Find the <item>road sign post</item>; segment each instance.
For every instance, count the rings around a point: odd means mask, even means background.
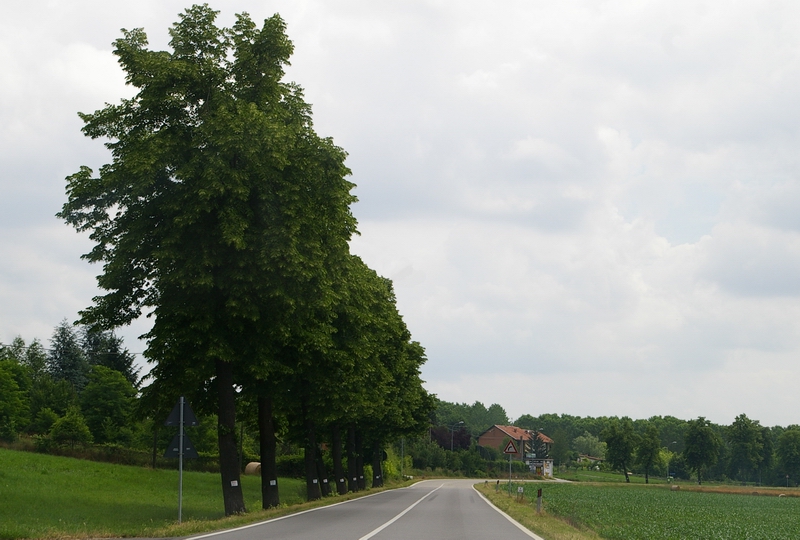
[[[510,494],[512,478],[511,466],[512,456],[517,453],[517,449],[513,439],[510,439],[503,452],[508,455],[509,459],[509,496]]]
[[[184,457],[197,459],[198,455],[189,438],[185,435],[184,428],[185,425],[196,426],[198,422],[196,417],[183,396],[181,396],[165,422],[165,426],[179,426],[179,432],[173,439],[170,445],[166,451],[163,457],[178,457],[179,463],[178,517],[178,523],[182,522],[182,499],[183,477],[183,461]]]

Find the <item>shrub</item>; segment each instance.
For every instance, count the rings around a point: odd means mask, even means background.
[[[292,455],[284,455],[276,457],[276,463],[278,471],[278,475],[293,478],[305,478],[305,473],[304,454],[294,454]]]
[[[91,444],[93,440],[91,433],[82,415],[77,407],[70,407],[64,417],[59,418],[54,424],[50,432],[50,438],[55,442],[59,444],[69,444],[70,448],[74,448],[76,444],[81,446]]]
[[[40,409],[35,418],[31,427],[32,432],[38,434],[45,434],[49,433],[55,423],[59,418],[58,414],[49,407]]]

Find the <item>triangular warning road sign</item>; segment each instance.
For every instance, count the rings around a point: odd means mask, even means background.
[[[198,426],[198,421],[195,415],[189,405],[188,402],[184,401],[184,426]],[[174,407],[164,424],[166,426],[179,426],[180,422],[180,399]]]
[[[180,439],[179,434],[176,434],[164,454],[164,458],[177,458],[180,454]],[[184,445],[183,454],[183,458],[198,458],[199,456],[191,441],[185,434],[183,440]]]
[[[516,445],[515,445],[513,440],[510,440],[506,446],[504,450],[504,454],[514,454],[518,453],[517,450]]]

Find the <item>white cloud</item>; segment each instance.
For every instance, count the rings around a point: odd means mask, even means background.
[[[288,76],[305,87],[318,131],[346,149],[360,201],[354,208],[363,235],[352,244],[366,262],[395,281],[400,308],[412,332],[428,350],[427,383],[446,400],[501,402],[511,413],[564,412],[583,414],[707,416],[724,423],[742,411],[764,423],[796,423],[790,388],[800,341],[796,276],[800,267],[799,174],[800,6],[789,1],[732,5],[728,2],[507,3],[496,6],[473,1],[366,2],[355,0],[280,2],[265,6],[230,0],[220,5],[222,24],[230,24],[234,13],[248,9],[257,21],[279,10],[297,47]],[[68,3],[36,1],[11,5],[0,25],[0,228],[4,258],[0,270],[0,338],[48,336],[53,325],[90,303],[96,270],[78,259],[88,244],[53,217],[63,202],[64,177],[84,164],[96,167],[108,158],[100,142],[83,139],[76,111],[92,111],[129,94],[110,49],[121,28],[145,27],[155,48],[166,47],[168,27],[185,5],[178,2],[104,2],[81,0]]]

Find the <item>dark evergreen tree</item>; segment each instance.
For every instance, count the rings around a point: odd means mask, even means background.
[[[88,362],[91,366],[100,365],[119,372],[136,388],[139,384],[139,368],[134,365],[135,357],[124,347],[122,338],[117,336],[113,331],[103,331],[84,326],[80,330],[81,345]]]
[[[64,319],[55,329],[51,341],[51,345],[47,360],[48,373],[57,381],[67,381],[79,392],[86,385],[89,371],[89,364],[80,343],[78,335],[73,326]]]

